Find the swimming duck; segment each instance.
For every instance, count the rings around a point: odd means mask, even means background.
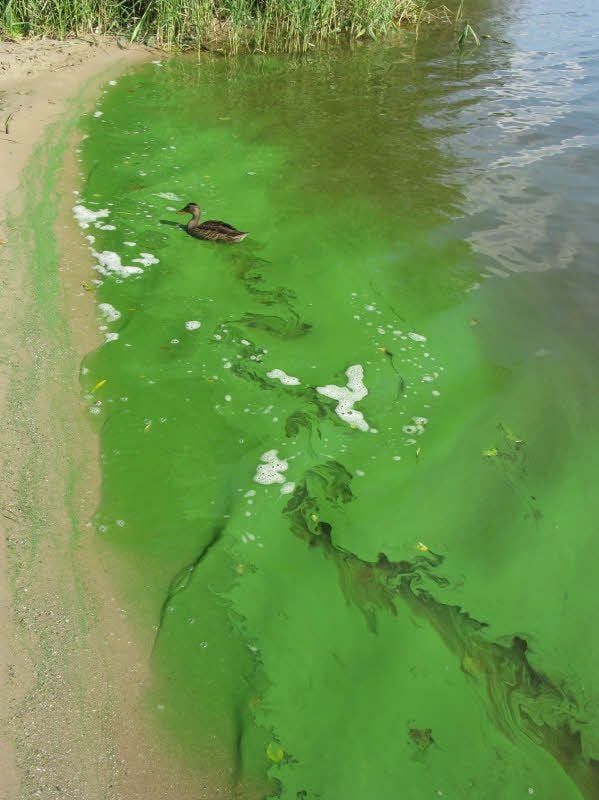
[[[229,224],[222,221],[212,220],[208,220],[204,222],[200,222],[201,214],[201,209],[196,203],[190,202],[184,208],[177,212],[180,214],[192,214],[192,219],[186,224],[186,230],[189,235],[199,239],[212,241],[229,242],[233,243],[242,241],[248,234],[248,232],[239,231]]]

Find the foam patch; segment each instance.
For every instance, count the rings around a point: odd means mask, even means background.
[[[112,251],[106,251],[98,252],[92,249],[92,253],[98,262],[95,269],[103,275],[107,276],[114,274],[124,278],[134,274],[142,274],[144,270],[140,267],[123,265],[120,256],[116,253]]]
[[[116,322],[121,318],[121,314],[115,307],[108,303],[101,303],[98,305],[98,309],[104,318],[108,322]]]
[[[267,373],[267,377],[278,380],[285,385],[300,385],[301,381],[296,377],[291,376],[286,374],[283,370],[279,369],[273,369]]]
[[[268,485],[277,483],[282,484],[286,483],[283,473],[287,471],[288,467],[288,462],[278,457],[278,450],[273,449],[264,453],[261,457],[262,464],[258,465],[254,478],[254,482],[264,485]]]
[[[160,263],[156,257],[149,253],[145,253],[141,252],[139,258],[132,259],[132,262],[140,263],[145,267],[153,265]]]
[[[101,223],[97,223],[99,219],[107,218],[110,214],[110,210],[106,208],[95,211],[87,208],[81,204],[77,204],[72,209],[74,215],[79,225],[83,229],[87,229],[92,223],[97,227],[101,227]]]
[[[365,432],[369,430],[369,426],[362,413],[354,408],[354,404],[368,395],[368,391],[363,382],[363,367],[359,365],[353,365],[348,368],[345,373],[348,379],[346,387],[341,387],[334,385],[328,385],[316,388],[320,394],[338,401],[335,412],[342,420],[351,426]]]

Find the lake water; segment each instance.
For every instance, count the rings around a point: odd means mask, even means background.
[[[587,0],[566,13],[558,0],[495,1],[471,9],[471,23],[486,39],[458,54],[452,31],[407,32],[400,40],[316,52],[297,58],[176,59],[146,65],[110,86],[87,121],[81,155],[84,177],[77,212],[97,266],[99,317],[107,342],[86,359],[82,372],[83,396],[101,436],[103,487],[96,523],[99,554],[115,562],[126,608],[155,639],[151,659],[155,681],[147,700],[165,740],[177,740],[202,774],[218,776],[225,797],[299,800],[470,798],[569,800],[599,797],[599,639],[596,634],[598,433],[597,370],[599,119],[599,9]],[[240,246],[213,245],[187,237],[174,211],[196,200],[206,215],[251,232]]]

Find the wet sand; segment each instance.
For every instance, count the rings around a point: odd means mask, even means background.
[[[112,586],[110,565],[96,548],[91,520],[100,491],[98,445],[81,405],[78,374],[81,357],[99,343],[93,296],[81,287],[90,276],[89,254],[69,214],[78,177],[74,151],[75,123],[82,110],[90,109],[104,81],[152,55],[146,48],[124,49],[112,42],[91,40],[63,42],[0,43],[0,329],[3,345],[0,363],[0,466],[3,478],[0,499],[0,799],[11,800],[34,797],[94,800],[225,797],[202,778],[184,768],[174,745],[169,749],[159,739],[144,709],[144,693],[150,679],[148,656],[150,642],[140,641]],[[27,215],[50,206],[56,220],[46,242],[43,233],[29,226]],[[41,252],[46,252],[47,272],[32,269]],[[52,197],[42,195],[52,185]]]

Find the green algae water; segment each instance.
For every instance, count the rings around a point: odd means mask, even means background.
[[[81,372],[85,401],[101,438],[103,483],[96,523],[99,552],[118,560],[124,601],[153,638],[151,707],[164,738],[176,739],[202,774],[220,776],[224,797],[311,800],[531,797],[558,800],[599,797],[598,640],[593,626],[596,573],[597,460],[596,213],[598,49],[591,32],[598,15],[589,0],[565,21],[558,3],[530,0],[515,11],[506,4],[480,8],[476,28],[497,37],[458,58],[451,35],[436,34],[291,59],[266,57],[152,63],[108,86],[87,126],[81,157],[84,184],[74,211],[95,259],[99,321],[107,342],[87,358]],[[222,219],[251,234],[240,246],[214,245],[187,237],[175,212],[190,200],[201,204],[205,218]]]

